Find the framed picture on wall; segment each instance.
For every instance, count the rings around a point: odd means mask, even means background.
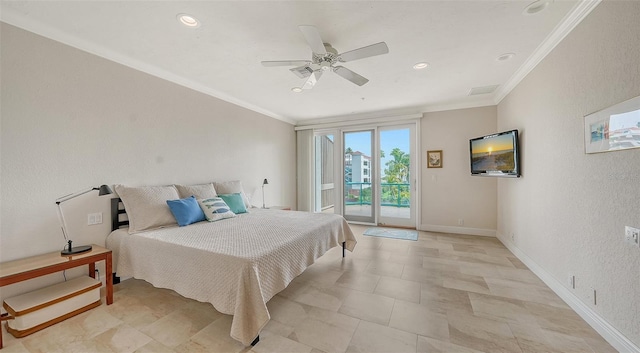
[[[429,150],[431,151],[427,151],[427,167],[430,168],[442,168],[443,161],[442,160],[442,150]]]
[[[584,123],[585,152],[588,154],[621,150],[635,148],[640,148],[640,96],[639,96],[585,116]]]

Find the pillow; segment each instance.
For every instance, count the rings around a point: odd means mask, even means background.
[[[217,195],[216,191],[212,183],[207,184],[191,185],[187,186],[183,185],[175,185],[176,188],[181,198],[187,198],[194,195],[196,199],[206,199],[216,197]]]
[[[176,189],[173,185],[167,186],[129,187],[122,185],[115,185],[115,191],[122,200],[128,215],[129,222],[129,228],[128,232],[131,234],[140,232],[146,230],[156,229],[177,224],[176,220],[170,210],[166,203],[167,200],[179,199],[178,193]]]
[[[210,222],[212,222],[228,218],[232,218],[236,216],[229,208],[222,198],[218,197],[213,198],[198,200],[197,201],[206,218]]]
[[[235,193],[233,194],[223,194],[217,195],[224,200],[224,201],[229,207],[231,211],[237,214],[242,213],[248,213],[246,208],[242,197],[240,193]]]
[[[205,220],[205,216],[194,196],[190,196],[190,197],[182,199],[174,200],[167,200],[166,202],[170,209],[177,222],[180,227]]]
[[[244,191],[241,183],[238,179],[234,181],[216,182],[213,183],[216,190],[218,194],[229,194],[240,193],[244,202],[245,208],[251,208],[250,200]]]

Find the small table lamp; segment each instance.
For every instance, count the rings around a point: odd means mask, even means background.
[[[265,178],[262,185],[262,191],[263,201],[263,205],[262,207],[263,209],[266,208],[265,203],[265,197],[264,190],[264,186],[268,184],[268,180]]]
[[[68,239],[67,235],[66,224],[62,210],[60,204],[67,201],[87,193],[95,190],[99,190],[99,196],[101,196],[113,193],[109,186],[105,185],[101,185],[100,187],[94,187],[86,190],[60,197],[55,201],[58,208],[58,214],[62,229],[63,235],[68,244],[68,245],[65,249],[61,251],[61,255],[65,256],[82,253],[92,250],[92,246],[89,245],[85,246],[72,247],[72,240]]]

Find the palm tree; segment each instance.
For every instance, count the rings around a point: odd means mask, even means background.
[[[393,158],[384,164],[388,167],[385,169],[386,181],[389,183],[407,183],[409,179],[410,155],[406,153],[398,148],[394,148],[390,154]]]
[[[410,155],[406,153],[398,148],[394,148],[390,154],[393,158],[385,163],[387,168],[384,171],[386,182],[392,184],[405,184],[409,183],[410,163]],[[397,199],[400,191],[399,187],[391,187],[389,191],[393,199]]]

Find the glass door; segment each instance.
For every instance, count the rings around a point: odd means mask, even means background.
[[[415,125],[407,125],[405,126],[382,127],[378,128],[378,138],[380,149],[378,167],[379,165],[378,202],[379,211],[378,223],[381,225],[416,228],[415,215],[415,161]]]
[[[374,150],[374,130],[363,130],[357,131],[343,132],[344,160],[343,215],[348,221],[357,222],[368,223],[372,224],[376,222],[375,211],[376,207],[374,202],[375,198],[376,190],[372,183],[374,179],[374,158],[372,153]]]

